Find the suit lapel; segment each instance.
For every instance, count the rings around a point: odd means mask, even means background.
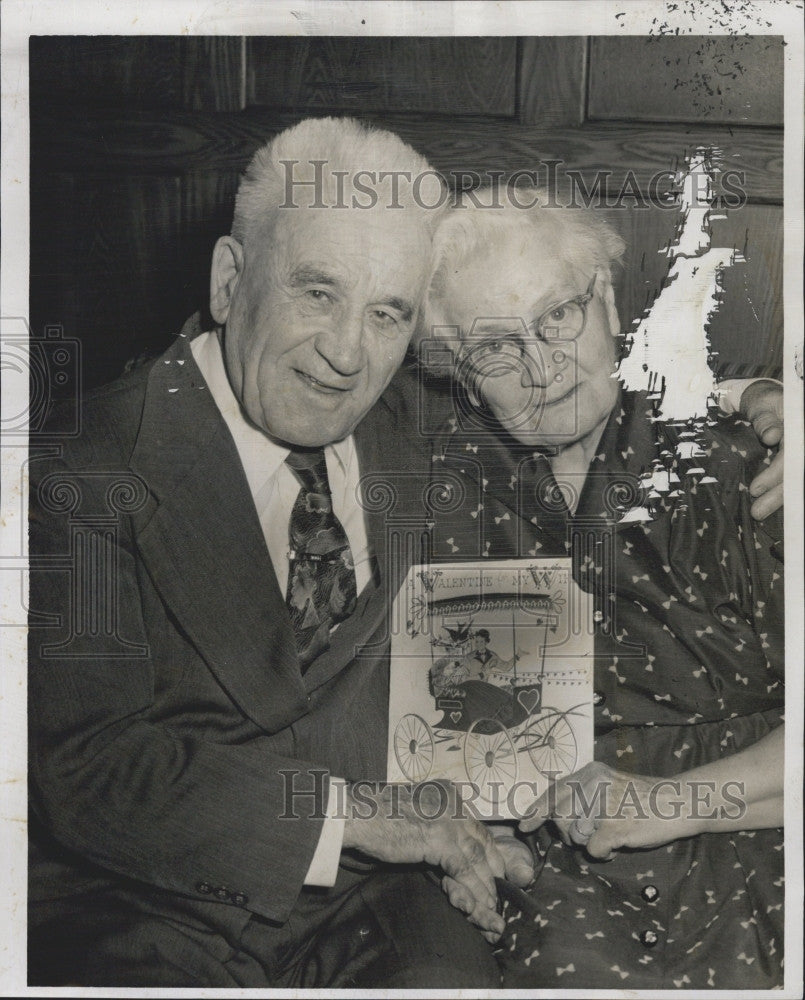
[[[331,646],[312,663],[303,678],[308,692],[324,684],[354,660],[358,651],[372,639],[384,643],[387,637],[386,631],[378,632],[388,617],[389,610],[409,567],[406,552],[388,552],[389,530],[393,523],[412,528],[415,535],[425,523],[425,512],[421,500],[423,487],[429,476],[429,451],[423,438],[420,448],[415,431],[416,425],[409,395],[415,391],[416,383],[408,381],[412,377],[402,372],[353,433],[361,472],[363,508],[373,568],[373,577],[359,596],[356,611],[333,632]]]
[[[140,431],[131,462],[132,469],[144,478],[155,501],[135,519],[136,540],[146,567],[163,599],[225,689],[244,713],[269,732],[283,728],[307,711],[307,697],[298,668],[293,635],[248,486],[234,444],[190,352],[185,338],[154,365],[148,385]]]
[[[145,564],[161,596],[222,685],[245,714],[270,733],[290,724],[308,711],[308,694],[340,672],[381,628],[408,566],[387,564],[388,515],[425,523],[420,497],[428,470],[428,449],[417,445],[409,382],[404,392],[393,384],[354,432],[361,474],[379,482],[401,476],[404,485],[415,479],[412,501],[403,488],[393,511],[368,502],[365,513],[368,539],[373,558],[373,577],[359,596],[355,613],[339,626],[330,649],[314,660],[303,679],[299,668],[293,634],[237,450],[183,337],[155,365],[149,379],[140,431],[130,466],[147,482],[153,501],[135,517],[136,540]]]

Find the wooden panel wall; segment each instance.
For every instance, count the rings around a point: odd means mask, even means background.
[[[244,39],[235,37],[192,38],[185,36],[33,36],[29,44],[29,59],[32,120],[48,107],[78,119],[91,109],[108,108],[123,122],[128,113],[150,109],[160,112],[173,108],[206,112],[239,110],[242,106],[242,88]]]
[[[516,88],[516,40],[512,38],[479,39],[426,37],[415,40],[390,37],[364,39],[336,38],[260,38],[247,39],[246,104],[294,110],[298,113],[333,111],[340,113],[393,112],[420,112],[428,115],[441,108],[455,115],[476,114],[511,117],[515,114]]]
[[[310,114],[348,113],[395,130],[448,175],[462,170],[461,187],[476,183],[468,172],[537,170],[545,177],[545,160],[561,160],[560,173],[577,169],[589,185],[600,171],[610,171],[609,190],[616,193],[630,170],[644,195],[655,172],[672,168],[696,145],[718,145],[725,165],[742,171],[749,204],[730,213],[716,235],[747,249],[750,263],[726,277],[725,309],[712,324],[722,372],[773,372],[780,366],[782,342],[782,205],[781,48],[773,39],[720,39],[717,48],[696,39],[668,39],[648,44],[642,38],[274,38],[98,37],[30,39],[31,135],[31,324],[37,336],[51,323],[83,341],[86,386],[114,378],[129,358],[165,346],[186,316],[206,304],[210,255],[215,239],[229,228],[237,179],[253,152],[276,132]],[[608,213],[631,245],[618,296],[624,324],[639,315],[662,281],[664,263],[657,253],[673,229],[675,213],[626,207]],[[681,91],[737,62],[746,63],[745,72],[723,79],[717,105],[694,108]]]
[[[778,36],[753,37],[713,36],[672,37],[653,35],[641,38],[616,36],[591,39],[589,70],[589,115],[590,119],[671,122],[708,122],[741,126],[751,124],[783,126],[783,39]]]

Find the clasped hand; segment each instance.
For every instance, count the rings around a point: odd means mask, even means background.
[[[602,860],[610,860],[616,851],[625,848],[652,848],[697,831],[679,809],[679,782],[620,772],[599,761],[593,761],[572,774],[555,782],[536,800],[519,826],[521,832],[531,832],[550,820],[565,845],[583,846],[591,857]]]
[[[363,786],[358,797],[348,786],[349,807],[343,845],[386,863],[425,863],[442,872],[442,886],[452,905],[466,914],[490,942],[496,941],[506,925],[497,910],[496,877],[504,877],[520,886],[527,886],[535,876],[531,856],[526,846],[505,830],[493,832],[467,812],[455,785],[446,781],[430,781],[419,786],[387,785],[367,791]]]

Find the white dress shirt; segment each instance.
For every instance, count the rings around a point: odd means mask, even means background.
[[[206,332],[190,341],[191,351],[218,408],[231,433],[246,476],[281,593],[286,594],[289,569],[289,541],[288,530],[291,512],[300,488],[299,482],[285,462],[290,449],[273,441],[247,418],[233,392],[225,369],[220,341],[216,332]],[[358,594],[371,578],[370,556],[363,511],[356,498],[360,474],[354,441],[351,437],[327,446],[324,450],[334,512],[343,526],[350,544],[355,567]],[[318,845],[305,878],[305,884],[331,886],[335,881],[344,833],[343,789],[344,781],[331,775],[324,822]]]

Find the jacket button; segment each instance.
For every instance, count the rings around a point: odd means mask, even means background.
[[[243,892],[238,892],[233,894],[232,898],[232,902],[236,905],[242,907],[246,906],[248,902],[248,898]]]
[[[593,704],[597,707],[602,705],[606,702],[606,697],[604,693],[600,691],[594,691],[593,698]]]
[[[206,881],[202,881],[196,884],[196,889],[199,893],[204,894],[209,894],[212,892],[212,888],[210,884]]]
[[[658,942],[659,938],[657,933],[652,930],[648,929],[641,932],[639,936],[642,945],[647,948],[653,948]]]
[[[659,897],[659,891],[655,885],[650,884],[643,887],[641,891],[641,895],[644,900],[648,902],[655,902]]]
[[[224,887],[219,887],[214,890],[214,894],[216,898],[222,901],[229,901],[231,897],[229,891]]]

